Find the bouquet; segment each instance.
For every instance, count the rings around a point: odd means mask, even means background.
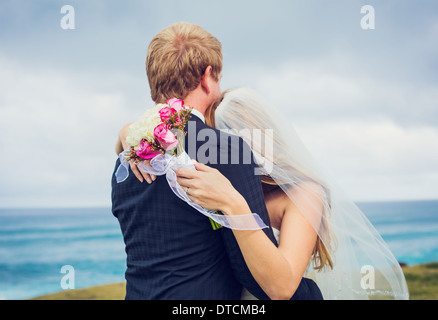
[[[147,110],[143,116],[139,120],[129,128],[126,141],[130,148],[125,161],[133,161],[136,163],[146,160],[150,160],[161,154],[171,153],[176,156],[184,150],[184,137],[186,133],[184,129],[191,115],[192,108],[185,106],[183,101],[175,98],[167,100],[167,104],[157,104],[154,108]]]
[[[166,104],[157,104],[154,108],[147,110],[141,118],[129,128],[126,141],[130,148],[120,154],[121,165],[116,173],[117,181],[122,183],[126,178],[129,173],[127,165],[130,161],[134,162],[144,171],[150,174],[159,175],[166,175],[170,187],[175,194],[190,205],[205,215],[209,216],[210,221],[215,231],[223,226],[211,218],[212,214],[219,215],[219,213],[214,213],[199,206],[193,202],[176,182],[176,175],[174,171],[178,168],[183,167],[189,167],[196,170],[193,165],[190,158],[184,151],[184,138],[187,133],[184,129],[191,116],[192,108],[185,106],[183,101],[179,99],[173,98],[168,100]],[[150,166],[144,164],[144,160],[151,160]]]

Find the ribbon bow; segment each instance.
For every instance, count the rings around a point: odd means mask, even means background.
[[[166,154],[157,156],[152,159],[149,166],[143,163],[144,162],[138,164],[139,168],[143,171],[153,175],[160,176],[166,175],[166,178],[170,187],[174,194],[187,203],[192,207],[215,222],[227,228],[239,230],[255,230],[269,228],[263,221],[258,214],[250,214],[231,216],[227,216],[204,208],[192,201],[177,182],[177,176],[175,171],[180,168],[187,168],[196,170],[191,159],[186,152],[183,152],[178,156]],[[119,156],[121,163],[115,174],[117,183],[122,183],[129,177],[129,162],[126,161],[125,150]]]

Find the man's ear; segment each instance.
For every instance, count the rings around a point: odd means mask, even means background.
[[[205,71],[201,78],[201,86],[206,93],[209,94],[210,94],[210,90],[209,79],[211,75],[212,71],[212,66],[208,66]]]

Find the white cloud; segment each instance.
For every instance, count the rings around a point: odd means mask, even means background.
[[[342,119],[342,120],[325,124],[316,124],[312,126],[296,127],[305,144],[321,165],[354,200],[387,200],[436,199],[438,190],[438,129],[431,127],[403,128],[387,118],[372,122],[368,122],[357,119]]]
[[[438,110],[436,103],[438,99],[438,83],[426,83],[396,76],[388,78],[380,75],[362,65],[359,57],[352,56],[352,53],[337,54],[318,59],[298,60],[290,59],[280,64],[276,67],[260,66],[235,65],[227,68],[224,78],[225,88],[243,85],[248,85],[259,91],[275,105],[283,107],[288,114],[294,117],[295,121],[327,121],[342,118],[362,118],[373,119],[382,117],[389,118],[404,126],[416,126],[420,125],[437,126]]]
[[[55,70],[47,70],[43,73],[5,58],[0,58],[0,84],[2,91],[0,98],[0,124],[1,128],[0,143],[3,156],[0,161],[1,188],[0,201],[2,206],[31,205],[51,206],[90,205],[110,205],[110,178],[116,157],[114,149],[118,129],[140,110],[140,102],[126,96],[122,89],[114,85],[114,80],[90,74],[71,73],[66,75]],[[124,85],[131,84],[136,87],[136,80],[125,76]],[[98,85],[92,84],[99,81]]]
[[[295,127],[307,147],[317,158],[322,167],[331,172],[353,199],[358,200],[436,199],[438,195],[438,130],[436,101],[438,101],[438,88],[434,86],[395,78],[391,81],[375,76],[366,70],[362,72],[358,65],[347,53],[341,56],[286,62],[275,68],[240,66],[228,69],[229,73],[225,73],[225,88],[246,84],[260,92],[283,115],[285,120]]]

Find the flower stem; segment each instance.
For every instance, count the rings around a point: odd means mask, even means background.
[[[210,218],[209,219],[213,228],[213,230],[217,230],[223,227],[223,226],[216,222]]]

